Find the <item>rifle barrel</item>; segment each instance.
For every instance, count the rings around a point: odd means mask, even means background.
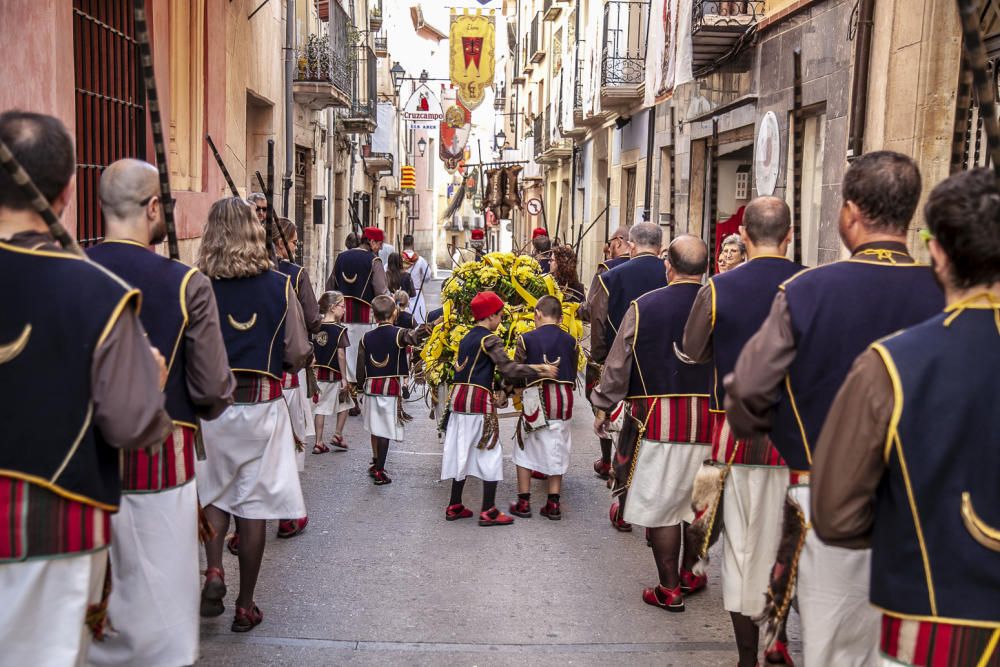
[[[210,135],[206,135],[206,140],[212,151],[216,161],[234,197],[239,197],[240,195],[238,190],[225,164]]]

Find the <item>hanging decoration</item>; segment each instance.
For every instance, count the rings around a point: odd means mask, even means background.
[[[467,145],[472,129],[472,113],[458,100],[455,88],[443,90],[442,98],[445,111],[444,116],[439,125],[439,155],[449,173],[453,173],[461,160],[465,157]]]
[[[416,175],[415,168],[410,165],[405,165],[401,167],[400,188],[404,190],[416,190]]]
[[[460,14],[453,8],[451,17],[450,32],[450,78],[458,89],[458,97],[467,109],[474,109],[480,105],[485,97],[485,88],[493,86],[495,71],[495,11],[491,9],[488,15],[484,15],[480,8],[471,14],[467,8]]]
[[[421,84],[413,92],[407,102],[402,113],[403,118],[410,124],[411,129],[435,129],[443,117],[442,106],[438,99],[426,84]]]

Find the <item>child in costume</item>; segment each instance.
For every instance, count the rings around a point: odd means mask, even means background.
[[[553,364],[559,369],[555,379],[539,379],[529,383],[522,396],[524,408],[518,427],[518,447],[514,449],[513,460],[517,467],[518,499],[510,505],[510,514],[527,519],[531,516],[530,497],[530,485],[533,470],[547,476],[548,499],[540,514],[552,520],[561,520],[560,495],[562,477],[568,468],[572,443],[570,426],[576,382],[579,351],[575,338],[560,327],[562,319],[562,306],[557,298],[545,295],[536,304],[534,314],[536,328],[519,339],[515,355],[515,362],[533,364]]]
[[[316,373],[320,392],[314,399],[315,404],[314,413],[316,436],[313,454],[327,453],[331,450],[323,441],[325,421],[327,415],[336,415],[336,429],[329,445],[345,451],[348,447],[343,438],[343,432],[352,402],[348,393],[348,383],[342,371],[346,366],[346,352],[349,345],[347,330],[341,322],[346,311],[345,299],[341,292],[329,291],[322,295],[319,301],[320,312],[323,317],[320,331],[313,335]]]
[[[429,333],[429,328],[424,326],[416,330],[402,329],[394,324],[397,314],[396,302],[386,294],[373,298],[372,309],[377,323],[375,328],[364,335],[359,345],[356,370],[359,389],[364,393],[362,410],[365,426],[372,438],[373,460],[369,472],[376,485],[384,485],[392,482],[384,470],[390,440],[401,441],[405,436],[405,423],[411,419],[403,409],[403,393],[409,373],[408,348],[420,344]]]
[[[502,480],[502,451],[499,445],[499,426],[494,399],[494,377],[497,372],[507,381],[553,379],[558,375],[556,366],[543,364],[529,365],[514,362],[507,354],[502,342],[495,332],[500,325],[504,302],[495,292],[487,291],[476,295],[470,304],[476,324],[463,338],[459,345],[455,363],[456,370],[452,387],[446,424],[441,480],[452,480],[451,499],[445,513],[448,521],[472,517],[474,513],[462,504],[462,495],[467,474],[483,479],[483,498],[479,521],[480,526],[510,525],[515,520],[495,507],[495,498],[498,482]]]
[[[414,329],[416,325],[413,314],[407,310],[410,299],[409,295],[403,290],[397,290],[393,295],[397,308],[397,317],[395,322],[396,326],[406,329]]]

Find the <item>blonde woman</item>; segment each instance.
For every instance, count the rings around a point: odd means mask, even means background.
[[[294,437],[281,385],[282,371],[297,372],[307,361],[311,351],[300,306],[288,276],[273,270],[264,245],[264,228],[256,221],[252,205],[239,198],[224,198],[210,208],[197,263],[198,268],[212,280],[230,367],[237,380],[234,403],[217,420],[201,425],[208,459],[197,463],[198,494],[216,534],[206,546],[207,570],[201,598],[201,615],[217,616],[223,613],[226,588],[222,563],[222,550],[231,515],[235,516],[240,536],[239,552],[240,582],[232,631],[247,632],[262,621],[263,615],[252,599],[264,551],[266,520],[306,514],[296,469]]]

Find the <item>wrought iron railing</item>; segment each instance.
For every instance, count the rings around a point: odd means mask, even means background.
[[[583,55],[585,52],[585,40],[577,40],[577,45],[575,53],[575,61],[576,75],[574,89],[574,101],[573,99],[574,110],[583,110],[583,75],[585,63],[585,59]]]
[[[542,40],[540,35],[543,28],[543,20],[541,12],[537,12],[531,22],[529,41],[529,58],[535,61],[540,54],[544,55]]]
[[[372,120],[376,119],[377,101],[377,60],[373,50],[367,46],[362,44],[354,47],[355,52],[354,67],[355,74],[352,84],[352,102],[349,117],[355,119],[368,119]]]
[[[373,47],[376,53],[388,53],[388,39],[386,35],[376,34],[373,38]]]
[[[420,195],[416,193],[408,195],[409,199],[408,210],[409,212],[408,217],[411,219],[419,218],[421,214],[420,209]]]
[[[546,128],[544,114],[540,114],[534,118],[533,125],[532,124],[533,133],[534,156],[538,156],[544,151],[545,145],[545,134]]]
[[[704,28],[744,28],[755,24],[765,16],[766,0],[695,0],[692,9],[692,34]]]
[[[647,41],[647,18],[649,6],[648,0],[608,0],[604,7],[604,18],[602,64],[602,86],[638,85],[644,81],[645,57]]]

